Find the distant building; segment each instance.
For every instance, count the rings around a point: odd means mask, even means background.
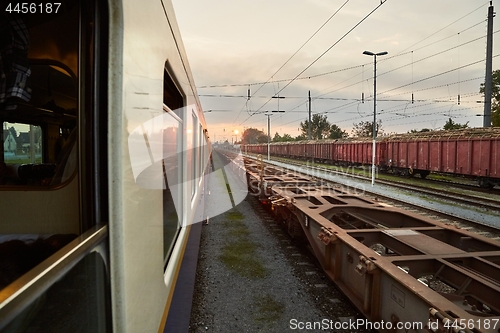
[[[16,139],[12,133],[8,130],[4,130],[3,133],[3,138],[4,152],[12,153],[16,153],[17,149],[17,143]]]

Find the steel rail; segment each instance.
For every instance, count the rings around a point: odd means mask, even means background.
[[[389,201],[398,203],[402,206],[422,211],[428,214],[432,214],[442,219],[449,220],[445,223],[456,225],[461,228],[468,228],[473,227],[481,229],[479,232],[486,232],[493,233],[494,237],[500,237],[500,227],[495,226],[482,223],[453,214],[425,206],[414,203],[410,203],[404,200],[399,200],[396,198],[371,191],[365,188],[364,191],[378,198],[382,198]],[[429,191],[424,193],[449,200],[447,201],[455,199],[449,197],[452,195],[439,194]],[[369,181],[369,178],[348,174],[349,177],[364,181]],[[406,190],[411,190],[413,189],[400,185],[395,185],[390,181],[385,185],[402,188]],[[324,172],[331,172],[331,169],[319,169],[313,166],[309,166],[309,168]],[[488,205],[483,205],[480,207],[483,207],[494,210],[499,210],[498,205],[489,207]],[[462,198],[461,202],[468,204],[474,204]],[[334,183],[333,181],[322,178],[324,182]],[[315,174],[315,178],[321,178],[320,174]],[[300,162],[295,165],[304,166]],[[255,158],[247,155],[246,157],[254,159]],[[294,164],[287,161],[288,164]],[[269,164],[277,167],[271,163]],[[376,181],[380,183],[383,181]],[[347,174],[341,173],[343,175]]]

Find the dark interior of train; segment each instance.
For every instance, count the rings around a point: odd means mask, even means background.
[[[82,148],[81,122],[83,105],[89,115],[92,109],[92,86],[86,86],[85,82],[92,82],[93,72],[97,7],[93,1],[82,3],[78,0],[60,1],[57,9],[45,1],[34,1],[44,12],[26,16],[16,11],[0,12],[0,135],[2,142],[0,149],[0,290],[5,295],[9,295],[28,282],[27,277],[40,264],[60,250],[76,242],[79,235],[90,228],[84,224],[83,210],[90,215],[90,209],[82,208],[81,197],[86,196],[84,187],[79,186],[79,167],[82,163]],[[68,267],[65,277],[55,277],[55,271],[48,274],[54,282],[49,290],[29,292],[22,311],[15,311],[17,317],[5,326],[4,317],[0,321],[0,332],[49,332],[55,332],[54,328],[82,324],[87,332],[102,331],[106,324],[101,318],[105,302],[105,266],[101,256],[94,252]],[[53,316],[54,311],[65,314],[66,323],[47,323]],[[96,319],[92,321],[81,320],[90,313]]]
[[[3,205],[11,204],[9,193],[21,189],[34,191],[50,188],[68,181],[76,172],[76,138],[78,99],[79,10],[76,1],[66,3],[55,13],[40,15],[23,15],[15,13],[2,12],[2,19],[0,25],[0,63],[1,79],[0,94],[0,135],[3,139],[0,148],[0,191],[4,192]],[[23,240],[13,239],[0,244],[2,256],[0,271],[2,281],[0,288],[4,287],[73,239],[77,235],[67,234]],[[3,219],[2,224],[15,223],[15,216],[9,214],[9,219]],[[9,228],[2,227],[2,233]]]
[[[0,185],[55,185],[57,180],[53,178],[60,168],[64,158],[63,153],[69,149],[64,147],[77,125],[78,83],[79,19],[77,2],[68,2],[55,14],[25,16],[12,13],[1,13],[4,17],[0,26],[1,31],[0,50],[0,69],[2,73],[0,96],[0,118],[2,125],[0,132],[4,143],[0,148]]]

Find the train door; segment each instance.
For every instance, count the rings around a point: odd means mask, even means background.
[[[59,3],[37,2],[9,5],[0,15],[0,136],[2,140],[0,147],[0,332],[67,332],[77,330],[83,332],[103,332],[109,330],[109,282],[106,223],[108,219],[107,192],[107,110],[106,75],[107,49],[107,10],[95,1],[66,0]]]

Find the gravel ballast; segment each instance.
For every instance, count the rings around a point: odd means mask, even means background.
[[[242,202],[231,210],[211,218],[203,225],[189,332],[360,332],[360,329],[333,329],[334,326],[354,322],[359,318],[358,312],[332,282],[325,275],[304,247],[297,247],[290,238],[260,205],[256,199],[248,195]],[[212,190],[207,201],[207,210],[217,204],[217,199],[225,189],[221,187],[216,190]],[[214,163],[217,168],[218,160],[215,155]]]
[[[297,331],[303,332],[330,331],[329,325],[344,321],[355,321],[357,317],[356,310],[327,278],[306,253],[292,244],[288,236],[270,220],[264,221],[255,211],[251,202],[252,198],[248,197],[234,210],[211,219],[208,225],[203,226],[190,327],[190,332],[274,332]],[[244,254],[240,264],[225,260],[225,253],[230,249],[237,251],[237,245],[242,243],[253,244],[253,250],[248,258]],[[313,325],[316,321],[316,329],[304,329]],[[251,263],[256,260],[260,265]],[[337,331],[349,332],[349,329]]]

